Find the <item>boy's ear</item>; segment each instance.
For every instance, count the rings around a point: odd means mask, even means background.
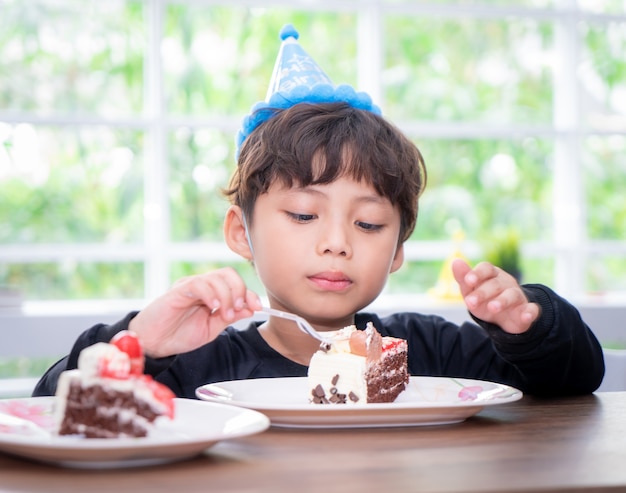
[[[223,230],[226,243],[233,252],[248,260],[252,260],[253,256],[248,242],[245,225],[243,218],[243,212],[239,206],[231,205],[226,213]]]
[[[401,243],[397,248],[392,263],[390,270],[390,274],[398,270],[402,265],[404,261],[404,250],[403,243]]]

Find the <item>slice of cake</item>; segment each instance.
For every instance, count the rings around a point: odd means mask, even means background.
[[[151,376],[143,374],[144,358],[141,346],[136,336],[128,331],[121,331],[108,343],[97,343],[83,350],[79,356],[77,369],[63,372],[60,376],[56,392],[55,411],[59,435],[70,435],[77,434],[90,438],[141,437],[147,436],[156,419],[161,416],[174,417],[174,394],[169,388],[153,380]]]
[[[405,388],[409,380],[407,368],[407,340],[390,337],[382,337],[370,321],[362,332],[352,325],[332,334],[332,344],[322,346],[312,357],[308,372],[308,381],[310,392],[310,401],[315,404],[389,403],[394,401]]]

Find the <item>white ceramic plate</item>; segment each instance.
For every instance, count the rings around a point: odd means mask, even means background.
[[[175,420],[160,417],[149,436],[144,438],[88,439],[77,436],[58,436],[51,432],[54,427],[52,413],[54,397],[40,397],[34,398],[0,400],[0,413],[21,417],[35,423],[49,433],[36,433],[28,426],[10,425],[8,420],[0,420],[0,451],[18,456],[68,467],[98,468],[146,466],[181,460],[199,454],[219,441],[259,433],[268,428],[270,423],[267,417],[255,411],[222,404],[209,403],[186,399],[175,399]]]
[[[522,398],[522,392],[512,387],[485,381],[440,377],[414,377],[411,378],[406,390],[393,403],[377,404],[331,405],[315,405],[308,402],[309,390],[306,377],[276,378],[230,381],[204,385],[196,389],[197,398],[213,402],[222,402],[259,411],[269,417],[273,426],[286,427],[316,428],[377,427],[412,426],[446,424],[460,422],[481,411],[484,407],[512,402]]]

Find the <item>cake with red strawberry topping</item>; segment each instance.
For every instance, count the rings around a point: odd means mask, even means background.
[[[308,371],[308,384],[310,392],[310,401],[315,404],[389,403],[394,401],[405,388],[409,381],[407,365],[407,354],[408,346],[406,340],[387,336],[383,338],[370,321],[364,330],[357,330],[355,326],[349,326],[332,334],[324,334],[331,337],[331,344],[322,343],[321,347],[312,357]]]
[[[130,331],[121,331],[108,343],[97,343],[84,349],[79,356],[77,369],[63,372],[59,379],[55,400],[55,415],[58,422],[58,435],[81,435],[87,438],[146,437],[156,420],[162,416],[172,419],[174,415],[174,394],[169,388],[153,380],[151,376],[143,374],[144,360],[143,352],[138,338]]]

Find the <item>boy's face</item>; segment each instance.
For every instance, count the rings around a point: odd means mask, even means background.
[[[259,196],[255,206],[253,224],[250,231],[256,269],[274,306],[298,313],[321,326],[352,323],[353,314],[374,300],[382,290],[389,274],[401,266],[403,259],[402,247],[398,245],[400,226],[400,213],[389,200],[378,195],[370,185],[342,177],[327,185],[314,185],[304,188],[287,188],[275,182],[266,193]]]

